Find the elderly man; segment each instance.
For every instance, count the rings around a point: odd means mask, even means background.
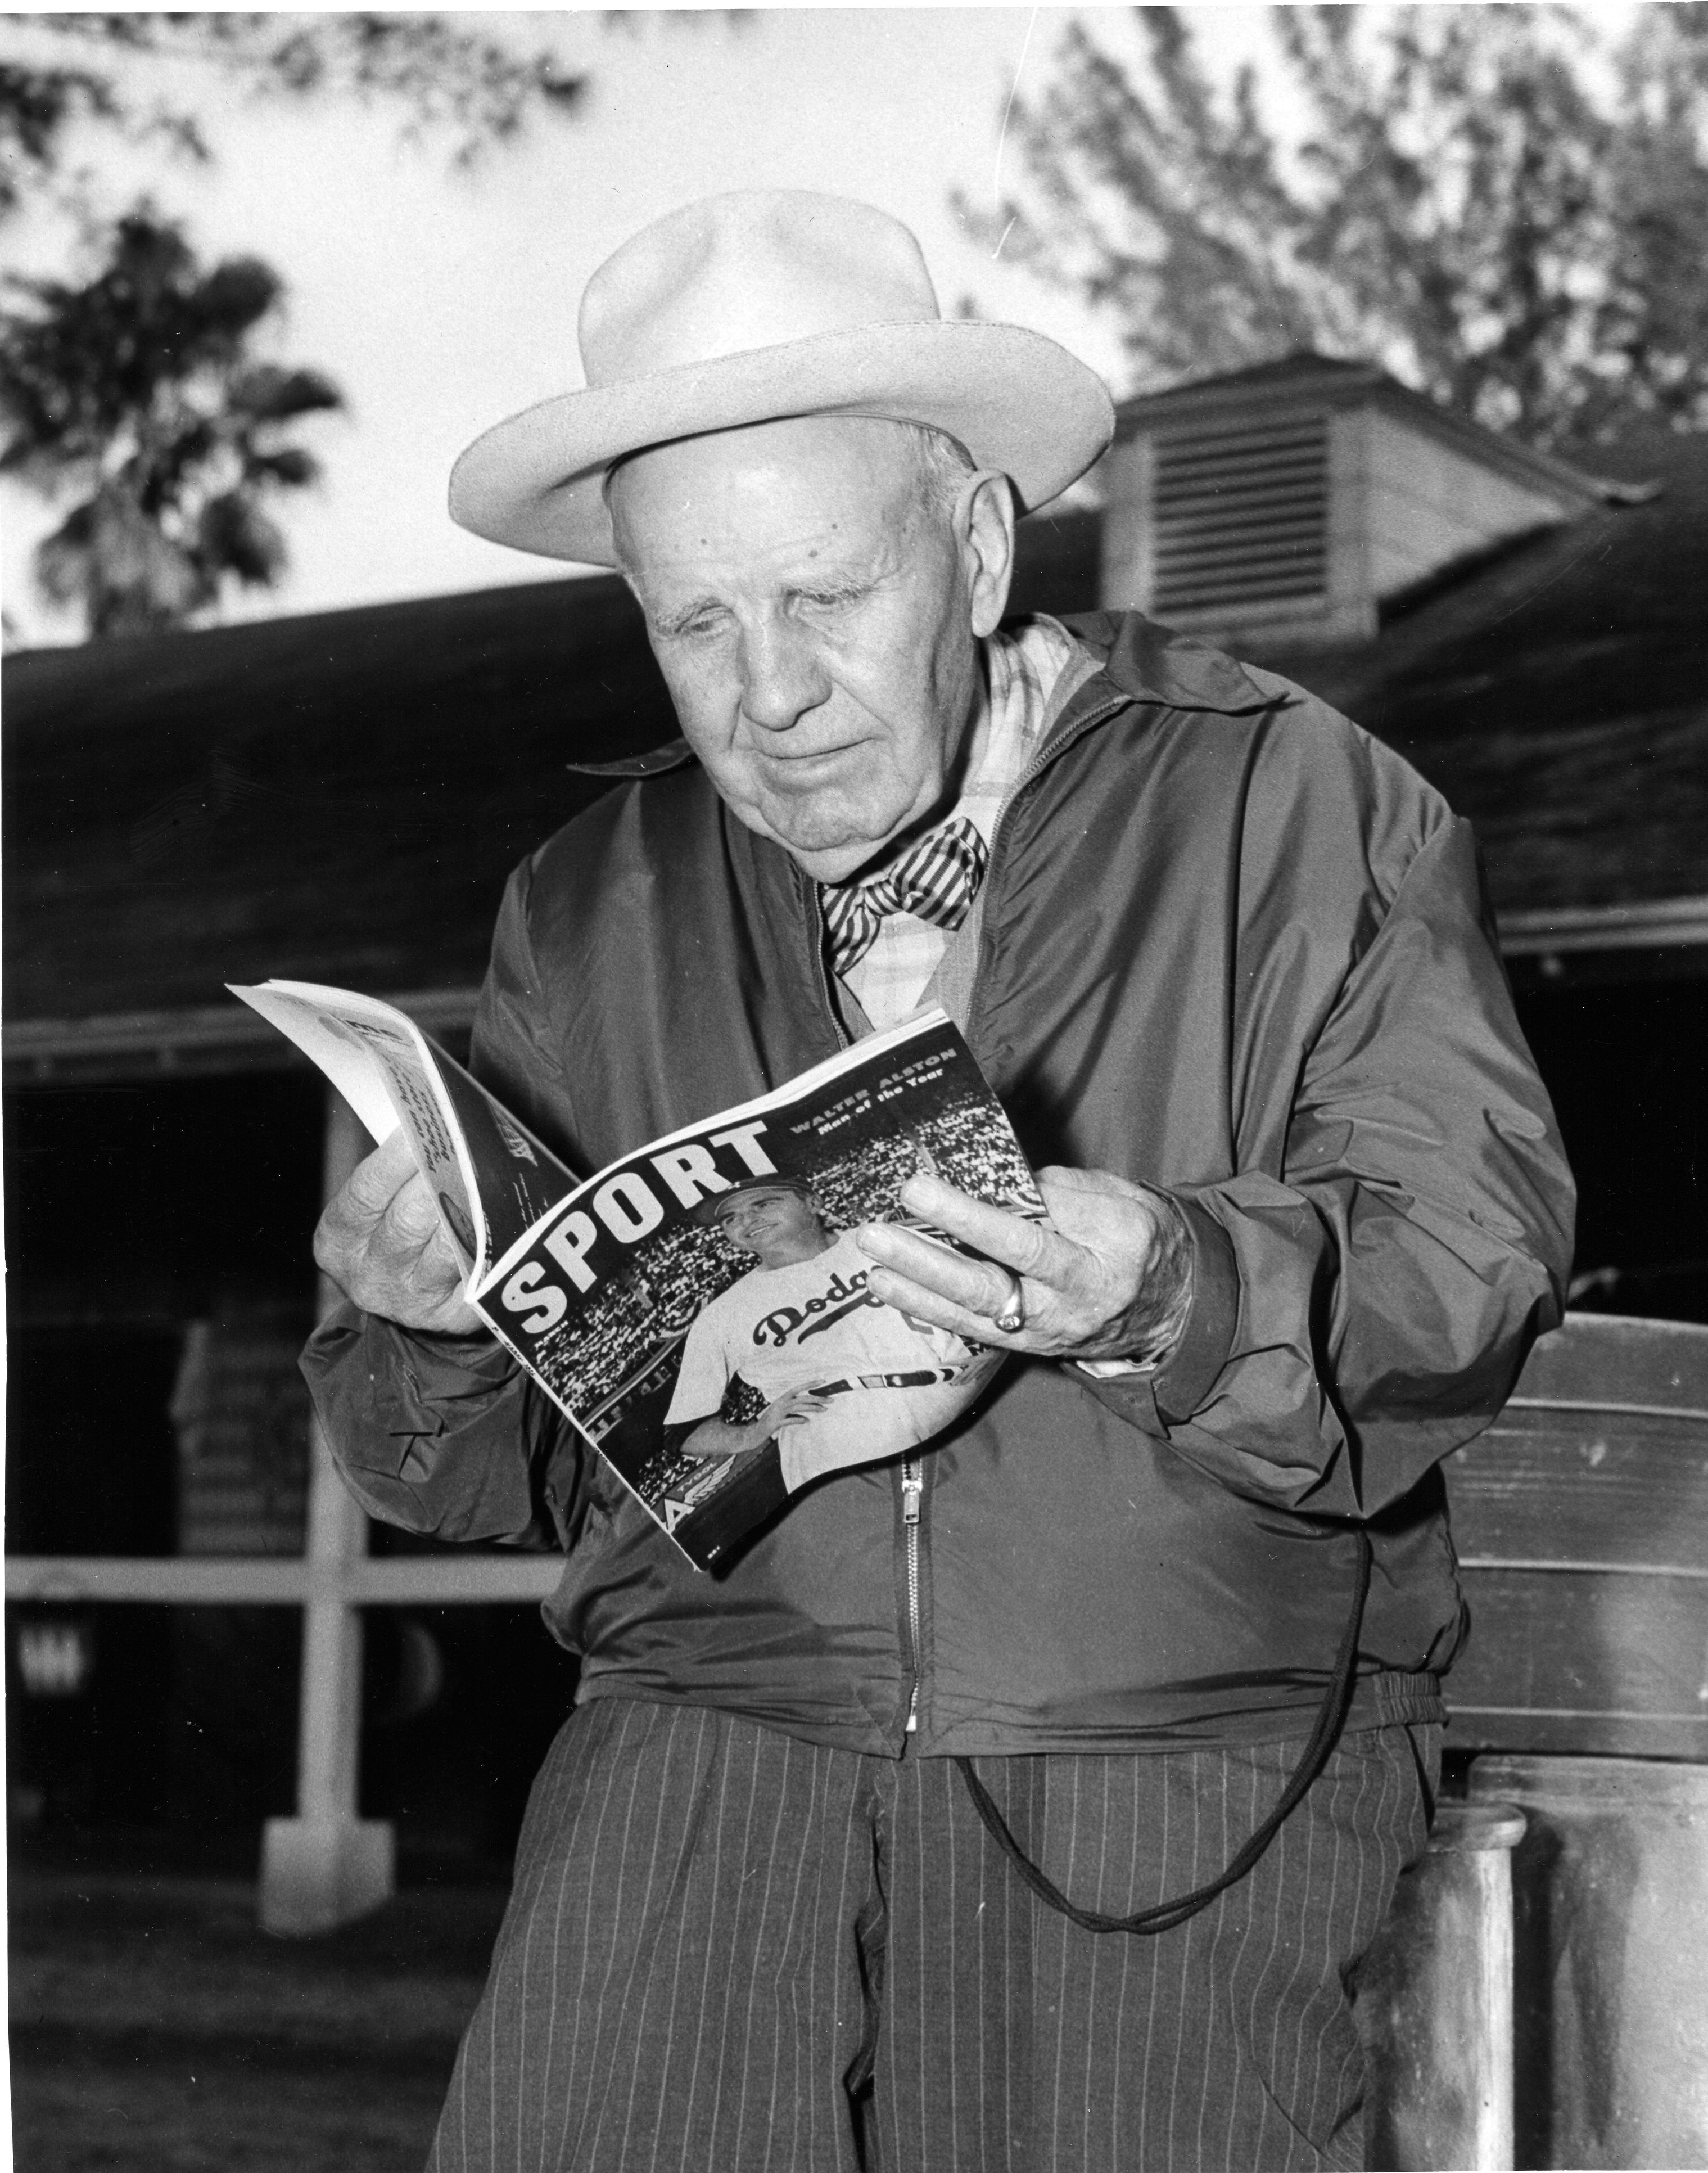
[[[941,321],[913,237],[877,211],[814,195],[767,191],[699,203],[640,233],[595,275],[580,319],[588,387],[502,424],[463,456],[452,510],[477,531],[542,554],[622,565],[638,599],[684,733],[523,865],[504,903],[474,1043],[482,1073],[541,1135],[587,1167],[773,1085],[931,1000],[956,1016],[1041,1170],[1047,1227],[915,1177],[902,1204],[973,1248],[953,1256],[899,1227],[861,1230],[870,1296],[1010,1360],[971,1413],[921,1453],[821,1481],[719,1578],[692,1572],[467,1314],[432,1203],[393,1148],[373,1157],[326,1213],[318,1253],[352,1300],[316,1336],[305,1364],[349,1482],[374,1513],[443,1536],[561,1546],[569,1559],[547,1621],[582,1663],[579,1700],[536,1786],[491,1981],[464,2043],[435,2148],[435,2168],[1177,2169],[1355,2165],[1362,2079],[1345,1984],[1426,1828],[1447,1666],[1462,1626],[1438,1461],[1497,1412],[1534,1333],[1556,1318],[1571,1198],[1549,1108],[1513,1020],[1464,827],[1404,763],[1296,688],[1129,617],[1003,625],[1016,513],[1063,490],[1107,443],[1113,416],[1101,384],[1054,344],[1012,327]]]

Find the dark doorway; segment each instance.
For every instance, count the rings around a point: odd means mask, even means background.
[[[1545,971],[1527,960],[1513,975],[1520,1018],[1554,1103],[1580,1190],[1573,1302],[1576,1307],[1655,1318],[1708,1322],[1708,979],[1694,977],[1602,979],[1601,973],[1631,973],[1630,962],[1613,958]]]

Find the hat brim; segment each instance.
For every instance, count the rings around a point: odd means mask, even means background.
[[[959,439],[979,466],[1008,475],[1026,511],[1049,502],[1092,464],[1113,435],[1114,408],[1102,380],[1056,342],[1021,327],[951,319],[881,324],[816,336],[558,396],[527,409],[484,433],[459,459],[450,477],[450,513],[459,524],[491,540],[544,557],[603,565],[617,563],[601,485],[612,462],[647,446],[767,421],[806,415],[859,416],[926,424]]]

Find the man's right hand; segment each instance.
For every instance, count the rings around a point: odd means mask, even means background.
[[[324,1211],[315,1234],[314,1255],[321,1270],[360,1308],[420,1330],[468,1335],[484,1326],[479,1316],[462,1297],[466,1274],[441,1222],[439,1209],[400,1129],[360,1164]]]

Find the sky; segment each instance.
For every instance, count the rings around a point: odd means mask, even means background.
[[[592,14],[497,17],[525,48],[550,41],[591,79],[589,96],[571,118],[536,117],[519,144],[496,148],[471,174],[450,170],[445,145],[401,143],[394,114],[338,102],[246,104],[195,82],[218,159],[211,171],[101,151],[109,194],[148,187],[162,209],[182,215],[204,256],[251,251],[272,262],[288,283],[288,311],[276,342],[280,358],[325,368],[345,389],[348,412],[304,428],[326,464],[324,482],[283,504],[293,568],[277,590],[235,601],[227,617],[315,610],[560,576],[564,569],[461,532],[443,510],[448,468],[466,442],[504,414],[581,383],[574,326],[585,278],[631,232],[686,201],[732,186],[805,186],[865,198],[903,218],[921,238],[946,312],[969,294],[983,312],[1049,332],[1117,380],[1120,350],[1109,327],[963,230],[950,205],[954,187],[986,205],[1016,181],[1018,160],[1000,126],[1013,82],[1041,85],[1068,10],[900,8],[861,10],[782,8],[612,27]],[[25,641],[74,639],[74,622],[47,613],[30,594],[29,551],[56,517],[12,485],[0,485],[0,569],[8,614]],[[26,221],[0,236],[10,268],[66,270],[63,239]],[[1210,10],[1215,36],[1242,43],[1260,10]],[[15,28],[0,19],[0,52]]]

